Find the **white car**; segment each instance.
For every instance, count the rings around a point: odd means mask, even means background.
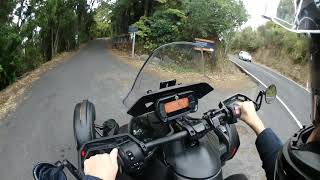
[[[249,53],[244,51],[240,51],[239,54],[239,59],[250,62],[252,61],[252,57]]]

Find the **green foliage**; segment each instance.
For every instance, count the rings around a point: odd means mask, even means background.
[[[95,10],[94,21],[95,19],[95,24],[92,26],[91,27],[90,33],[92,36],[100,38],[101,37],[108,37],[111,35],[110,16],[111,8],[110,10],[110,5],[106,2],[102,2],[100,6]]]
[[[179,40],[179,34],[182,29],[182,23],[186,17],[185,17],[184,13],[176,9],[169,9],[162,11],[156,11],[152,17],[142,17],[139,21],[134,24],[139,30],[138,34],[137,34],[140,38],[140,42],[143,43],[145,50],[152,50],[164,43],[175,41]]]
[[[223,37],[223,33],[234,30],[240,26],[247,21],[248,16],[243,5],[242,1],[238,1],[232,0],[233,1],[213,0],[195,0],[191,1],[184,1],[185,13],[187,14],[188,18],[185,25],[185,36],[191,39],[198,37],[218,39]]]
[[[13,28],[8,25],[5,24],[1,26],[0,31],[0,83],[0,87],[1,89],[5,87],[6,85],[11,83],[16,79],[16,75],[20,73],[19,70],[22,69],[21,64],[21,57],[22,55],[20,49],[21,51],[21,39],[17,31]]]
[[[240,33],[235,34],[235,36],[233,42],[233,49],[242,49],[246,50],[250,52],[253,52],[257,50],[263,44],[262,39],[258,37],[258,34],[254,31],[253,31],[251,27],[247,27]]]
[[[242,1],[232,0],[233,1],[217,0],[193,0],[189,1],[175,0],[170,0],[152,1],[151,4],[148,0],[142,1],[136,1],[118,0],[112,5],[111,22],[111,26],[113,30],[113,35],[119,35],[127,32],[128,26],[132,24],[139,29],[137,41],[147,50],[150,51],[163,44],[179,40],[192,41],[196,38],[207,38],[227,43],[233,32],[245,22],[248,17]]]
[[[0,24],[2,24],[6,23],[9,19],[9,15],[13,8],[15,4],[15,2],[14,1],[2,0],[4,1],[0,1]]]
[[[18,1],[10,0],[0,2],[0,62],[0,89],[4,88],[26,72],[34,69],[43,63],[51,59],[57,54],[64,51],[68,51],[77,48],[80,42],[84,42],[91,38],[90,31],[94,25],[93,12],[88,4],[86,0],[49,0],[45,1],[35,0],[22,0]],[[13,22],[13,14],[18,21]]]
[[[98,1],[101,5],[94,11],[91,6],[95,0],[48,0],[44,1],[38,0],[9,0],[0,2],[0,86],[1,89],[14,82],[16,78],[26,72],[34,69],[43,63],[50,60],[57,54],[61,52],[76,49],[81,42],[85,42],[95,37],[115,36],[123,34],[127,34],[128,26],[134,24],[139,30],[137,37],[138,45],[148,51],[152,50],[161,45],[169,42],[181,40],[192,41],[195,37],[212,39],[227,44],[228,40],[236,29],[247,20],[247,15],[242,3],[242,1],[234,0],[229,1],[223,0],[158,0],[154,1],[148,0],[136,0]],[[304,46],[302,43],[296,43],[295,48],[300,49]],[[13,19],[18,19],[14,23]],[[288,41],[292,41],[289,37]]]
[[[245,50],[249,52],[254,52],[261,48],[273,49],[276,53],[275,56],[287,56],[293,60],[295,64],[296,63],[302,64],[307,62],[308,50],[308,39],[306,38],[290,32],[274,24],[274,23],[269,22],[264,25],[259,27],[255,31],[250,28],[246,28],[239,32],[235,35],[232,44],[232,50]]]

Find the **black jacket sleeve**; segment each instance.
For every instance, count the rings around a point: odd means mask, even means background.
[[[262,160],[262,166],[265,171],[267,179],[269,180],[273,180],[274,176],[275,165],[277,157],[278,152],[282,147],[282,143],[276,134],[269,128],[267,128],[259,134],[257,138],[255,143],[261,160]]]
[[[87,175],[85,176],[84,176],[82,180],[100,180],[102,179],[92,176]]]

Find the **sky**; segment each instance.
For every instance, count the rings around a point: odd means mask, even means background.
[[[248,22],[247,22],[241,27],[244,28],[250,26],[254,28],[256,28],[261,25],[265,24],[268,21],[260,16],[263,15],[264,15],[267,4],[276,0],[242,0],[248,13],[250,16]],[[95,2],[94,7],[95,9],[98,5],[98,3],[96,3]],[[114,0],[110,1],[112,2],[116,1]],[[88,2],[91,0],[87,0]]]
[[[247,11],[250,16],[248,20],[241,28],[244,28],[250,26],[254,28],[256,28],[266,23],[268,20],[265,19],[260,16],[262,15],[266,15],[269,17],[274,17],[276,16],[277,8],[280,2],[285,0],[242,0]]]
[[[280,1],[278,0],[242,0],[249,15],[250,15],[249,20],[241,27],[244,28],[250,26],[254,28],[256,28],[261,25],[265,24],[268,21],[260,16],[264,14],[265,14],[265,10],[267,6],[267,4],[270,4],[270,2],[275,1]],[[97,1],[95,4],[94,2],[93,8],[96,8],[98,5]],[[14,17],[13,21],[16,22],[17,21],[17,17],[14,16]],[[90,2],[92,0],[87,0],[87,2]],[[116,0],[113,0],[110,2],[114,2]]]
[[[263,15],[264,16],[267,3],[271,1],[269,0],[242,0],[249,15],[250,15],[249,19],[242,27],[242,28],[250,26],[254,28],[256,28],[261,25],[265,24],[268,21],[260,16]]]

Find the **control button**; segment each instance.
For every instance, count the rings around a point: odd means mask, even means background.
[[[139,163],[137,161],[135,164],[134,162],[134,167],[138,167],[139,165]]]
[[[131,151],[127,151],[126,153],[130,161],[134,161],[135,158],[134,157],[133,153]]]

